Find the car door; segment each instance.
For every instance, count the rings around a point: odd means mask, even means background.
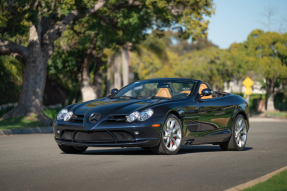
[[[229,137],[231,132],[227,127],[230,122],[233,111],[233,104],[225,97],[218,97],[220,98],[202,99],[198,101],[199,107],[200,122],[199,123],[200,125],[199,130],[201,134],[200,138],[201,136],[200,142],[204,143],[212,143],[221,142],[225,139]]]

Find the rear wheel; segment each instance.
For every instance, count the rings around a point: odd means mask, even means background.
[[[61,150],[66,153],[75,154],[79,154],[84,152],[89,147],[78,147],[63,145],[58,145]]]
[[[155,147],[151,147],[152,152],[156,154],[167,154],[172,155],[177,153],[180,149],[182,141],[182,124],[180,119],[178,119],[178,117],[172,114],[170,114],[165,121],[164,124],[162,131],[160,143]]]
[[[221,149],[225,151],[229,150],[238,151],[242,151],[244,148],[246,144],[247,140],[247,122],[243,116],[242,115],[238,115],[235,120],[233,126],[231,138],[230,137],[229,141],[225,142],[222,144],[220,144]]]

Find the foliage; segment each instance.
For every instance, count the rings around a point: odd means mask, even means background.
[[[0,92],[4,92],[0,94],[0,105],[3,104],[10,103],[14,103],[18,101],[20,92],[20,86],[22,82],[22,79],[23,65],[13,58],[14,57],[3,56],[1,57],[0,58]]]
[[[274,98],[274,105],[277,110],[282,111],[287,111],[287,96],[284,95],[284,93],[280,92],[276,94]]]
[[[135,46],[134,46],[133,50],[134,52],[132,58],[132,68],[133,70],[136,74],[136,80],[141,79],[157,77],[158,75],[158,70],[161,69],[167,65],[169,52],[167,52],[166,47],[162,40],[158,39],[153,33],[146,38],[146,40],[139,44]]]
[[[164,36],[162,39],[170,51],[177,53],[177,55],[181,56],[188,53],[192,51],[197,51],[205,49],[209,47],[214,47],[218,48],[218,46],[214,44],[206,38],[199,38],[195,40],[190,43],[188,39],[184,39],[179,36],[178,32],[175,32],[168,30],[164,32]]]
[[[57,115],[60,111],[62,108],[57,108],[59,109],[44,109],[44,111],[45,115],[54,120],[55,119]]]
[[[208,22],[203,19],[202,15],[210,16],[214,11],[212,8],[213,4],[211,0],[197,1],[179,1],[172,3],[162,0],[160,1],[138,1],[144,5],[131,7],[127,9],[111,9],[107,7],[100,9],[97,13],[73,23],[57,42],[55,42],[55,52],[48,64],[48,75],[52,78],[62,81],[63,77],[70,79],[72,86],[78,88],[80,87],[77,81],[82,69],[84,61],[87,55],[87,51],[92,40],[96,39],[95,53],[99,54],[103,53],[102,59],[105,64],[107,60],[107,52],[111,54],[118,51],[124,45],[128,42],[133,44],[138,53],[144,49],[147,51],[152,51],[160,57],[166,60],[166,53],[162,51],[164,48],[161,43],[159,46],[150,40],[154,40],[162,35],[163,27],[172,27],[178,31],[178,35],[188,37],[192,36],[195,40],[206,35],[206,29]],[[89,67],[91,83],[96,83],[93,78],[98,64],[96,58],[92,59]],[[149,38],[141,44],[138,44],[147,37],[147,33],[143,32],[150,28],[154,28],[154,38],[149,40]],[[121,1],[110,1],[109,5],[116,4]],[[107,67],[103,65],[100,70],[105,72]],[[105,49],[111,49],[112,51],[105,51]],[[194,26],[191,29],[190,25]],[[105,92],[102,89],[102,94]],[[63,87],[66,87],[63,83]]]
[[[6,107],[4,110],[3,107],[0,111],[0,118],[6,113],[14,108],[14,106],[9,106],[11,107]]]
[[[256,72],[262,75],[266,79],[272,79],[283,78],[283,79],[287,78],[287,33],[281,34],[274,32],[268,32],[264,33],[263,31],[259,30],[255,30],[250,33],[247,40],[244,44],[247,52],[247,56],[252,57],[255,64]]]
[[[66,93],[68,97],[69,103],[71,103],[73,99],[79,100],[80,99],[80,95],[79,90],[80,92],[80,87],[79,83],[77,79],[77,75],[81,65],[79,64],[81,61],[82,56],[83,58],[83,51],[82,51],[78,49],[73,49],[69,51],[65,51],[61,49],[57,49],[54,54],[50,59],[47,66],[47,70],[48,74],[47,74],[51,80],[56,81],[59,85]]]
[[[260,30],[254,30],[249,34],[247,41],[240,43],[233,43],[229,49],[222,50],[217,48],[217,46],[207,41],[198,41],[190,44],[179,38],[170,31],[165,32],[165,36],[156,44],[164,43],[168,50],[168,61],[164,63],[150,53],[145,56],[133,58],[133,68],[138,75],[138,79],[146,79],[152,77],[178,77],[198,79],[205,81],[211,84],[215,90],[223,90],[223,83],[233,80],[239,81],[244,79],[248,76],[255,75],[258,79],[268,91],[272,90],[273,94],[276,95],[275,88],[277,91],[286,91],[287,81],[287,61],[286,57],[287,47],[287,33],[281,34],[274,32],[264,32]],[[285,97],[283,94],[280,98],[276,97],[275,102],[275,109],[285,110]],[[250,103],[255,106],[252,110],[256,111],[257,107],[257,103]],[[259,97],[250,101],[258,102]],[[179,44],[173,44],[174,39]]]
[[[227,50],[221,50],[210,44],[206,41],[205,46],[201,46],[202,44],[202,40],[198,41],[198,44],[194,43],[189,46],[192,47],[200,47],[198,51],[197,48],[190,48],[188,53],[182,55],[177,53],[173,51],[179,45],[172,45],[172,43],[168,43],[166,38],[154,40],[153,38],[152,42],[158,46],[164,47],[164,45],[168,46],[167,57],[164,61],[160,59],[154,52],[143,51],[142,55],[138,56],[134,55],[132,65],[134,70],[138,75],[138,79],[145,79],[155,77],[179,77],[197,79],[208,82],[214,86],[214,88],[218,90],[223,89],[223,81],[229,81],[232,76],[232,72],[230,68],[232,64],[226,61],[227,57]],[[172,36],[169,31],[167,31],[168,36]],[[145,44],[148,39],[141,44]],[[185,49],[181,49],[181,54],[183,50]]]
[[[250,33],[247,39],[243,44],[245,50],[241,51],[244,52],[249,61],[249,65],[250,65],[254,68],[254,72],[265,80],[267,92],[267,111],[275,111],[274,102],[274,98],[275,94],[281,90],[283,90],[286,85],[287,73],[287,33],[281,34],[274,32],[265,32],[261,30],[255,30]]]
[[[190,53],[183,56],[180,60],[186,60],[186,63],[184,67],[177,67],[179,74],[184,74],[184,76],[188,78],[199,79],[207,82],[213,85],[214,90],[223,90],[223,82],[227,81],[227,83],[230,79],[231,74],[232,74],[228,64],[225,59],[226,54],[226,50],[222,50],[214,47],[210,47],[200,51],[194,51]]]

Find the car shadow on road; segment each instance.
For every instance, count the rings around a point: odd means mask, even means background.
[[[97,150],[96,148],[91,148],[82,154],[79,155],[156,155],[150,151],[152,150],[147,149],[135,148],[110,148],[104,149],[102,148]],[[223,152],[219,146],[209,145],[196,145],[192,146],[182,146],[180,150],[177,154],[178,155],[196,153],[215,152]],[[251,147],[245,147],[243,151],[246,151],[254,149]],[[61,154],[65,154],[67,153],[63,153]]]

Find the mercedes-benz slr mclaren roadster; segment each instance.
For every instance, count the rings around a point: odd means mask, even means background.
[[[164,78],[162,79],[153,79],[134,82],[119,90],[115,89],[111,90],[111,95],[101,99],[92,100],[87,102],[70,105],[60,111],[54,122],[54,131],[55,139],[60,149],[66,153],[82,153],[89,147],[140,147],[145,149],[149,149],[156,154],[176,154],[182,145],[209,144],[219,145],[222,150],[232,150],[239,151],[243,150],[246,144],[249,127],[248,110],[248,104],[242,97],[228,93],[212,91],[210,84],[197,80],[174,78]]]

